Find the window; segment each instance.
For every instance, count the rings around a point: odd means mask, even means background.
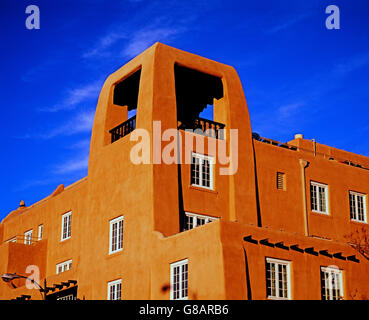
[[[31,245],[32,243],[32,233],[33,233],[32,229],[30,230],[26,232],[25,231],[24,238],[24,243],[28,245]]]
[[[65,213],[62,217],[62,228],[61,241],[68,239],[71,237],[71,216],[72,212],[67,212],[69,213]]]
[[[350,206],[350,214],[351,220],[361,222],[367,222],[366,209],[366,195],[351,191],[349,192]]]
[[[188,298],[188,260],[186,259],[181,261],[174,263],[171,264],[171,284],[170,299],[173,300],[187,300]]]
[[[38,241],[42,240],[43,236],[43,224],[40,224],[38,227]]]
[[[186,212],[185,215],[185,219],[184,230],[189,230],[195,228],[195,227],[203,225],[210,222],[218,220],[218,218],[210,217],[208,216],[195,214]]]
[[[117,218],[110,221],[110,227],[109,248],[109,254],[117,252],[122,250],[123,248],[123,216]]]
[[[277,189],[282,190],[286,190],[286,187],[285,174],[281,172],[277,172],[276,182],[277,184]]]
[[[310,188],[311,194],[311,210],[315,212],[321,213],[328,214],[328,186],[326,185],[314,182],[311,182]]]
[[[213,157],[206,156],[200,154],[192,153],[191,170],[191,185],[197,186],[209,189],[213,189]]]
[[[343,299],[343,287],[342,274],[342,270],[340,270],[336,267],[321,267],[321,288],[322,300],[336,300]]]
[[[113,281],[112,281],[108,283],[108,295],[107,299],[110,300],[121,300],[121,279]]]
[[[65,261],[61,263],[57,264],[56,268],[56,272],[57,274],[70,270],[72,267],[72,260],[67,260],[69,261]]]
[[[291,299],[290,278],[290,262],[270,258],[266,258],[266,274],[267,296],[270,299]]]
[[[56,299],[59,300],[76,300],[76,297],[72,294],[67,294],[69,295],[62,296]]]

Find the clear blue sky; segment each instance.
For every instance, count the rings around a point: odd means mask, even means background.
[[[303,133],[306,138],[357,153],[369,156],[369,0],[310,0],[275,0],[209,1],[81,0],[0,0],[1,72],[1,103],[2,111],[0,131],[2,137],[0,207],[0,219],[16,208],[21,198],[29,205],[47,196],[60,184],[68,185],[86,175],[90,134],[99,91],[106,76],[157,41],[234,66],[239,73],[247,99],[253,130],[263,136],[285,142],[291,140],[295,133]],[[25,7],[31,4],[39,5],[41,15],[40,30],[27,30]],[[325,26],[326,17],[325,8],[333,3],[340,8],[340,30],[328,30]]]

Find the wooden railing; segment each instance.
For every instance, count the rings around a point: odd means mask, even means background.
[[[136,124],[136,116],[133,116],[126,121],[117,126],[109,131],[109,132],[111,135],[111,143],[112,143],[118,140],[132,132],[135,128]]]
[[[225,128],[225,124],[220,123],[206,119],[202,118],[196,118],[191,125],[186,125],[178,121],[178,129],[186,130],[190,129],[195,131],[195,133],[204,135],[210,137],[215,138],[220,140],[224,140],[224,133],[223,129]]]

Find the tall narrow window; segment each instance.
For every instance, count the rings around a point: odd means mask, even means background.
[[[188,298],[188,260],[186,259],[181,261],[174,263],[171,264],[171,276],[170,274],[171,280],[171,284],[170,299],[173,300],[187,300]]]
[[[122,289],[121,283],[121,279],[113,281],[112,281],[108,283],[108,295],[107,299],[110,300],[121,300],[121,287]]]
[[[277,184],[277,189],[282,190],[286,190],[286,187],[285,174],[281,172],[277,172],[276,182]]]
[[[213,157],[203,155],[194,153],[192,153],[191,170],[191,185],[197,186],[209,189],[213,189]]]
[[[42,240],[43,236],[43,224],[40,224],[38,227],[38,241]]]
[[[342,271],[337,268],[329,267],[321,267],[321,288],[322,300],[338,300],[343,299],[343,286]]]
[[[270,299],[291,299],[290,278],[290,262],[270,258],[266,258],[266,274],[267,296]]]
[[[327,214],[329,213],[328,206],[328,186],[326,185],[314,182],[311,182],[310,186],[311,198],[311,210],[315,212]]]
[[[24,243],[28,245],[31,245],[32,243],[32,237],[33,231],[32,229],[30,230],[26,232],[25,231],[24,238]]]
[[[218,218],[202,215],[195,214],[186,212],[185,215],[185,221],[184,228],[185,230],[189,230],[194,228],[198,226],[200,226],[210,222],[218,220]]]
[[[61,241],[68,239],[71,237],[71,216],[72,212],[67,212],[69,213],[65,213],[62,217],[62,228],[61,237]]]
[[[351,220],[361,222],[367,222],[366,205],[366,195],[351,191],[349,192],[350,206],[350,214]]]
[[[109,254],[117,252],[122,250],[123,248],[123,216],[121,216],[117,218],[110,221],[110,235],[109,240],[110,238],[109,245]]]

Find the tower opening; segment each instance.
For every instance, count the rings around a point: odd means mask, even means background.
[[[218,123],[214,121],[215,101],[223,98],[223,87],[222,80],[218,77],[214,76],[192,69],[175,64],[174,68],[175,80],[176,101],[177,105],[177,120],[179,129],[201,129],[206,134],[205,131],[212,128],[212,133],[206,135],[208,135],[213,134],[215,138],[220,138],[218,135],[218,130],[224,128],[224,124]]]

